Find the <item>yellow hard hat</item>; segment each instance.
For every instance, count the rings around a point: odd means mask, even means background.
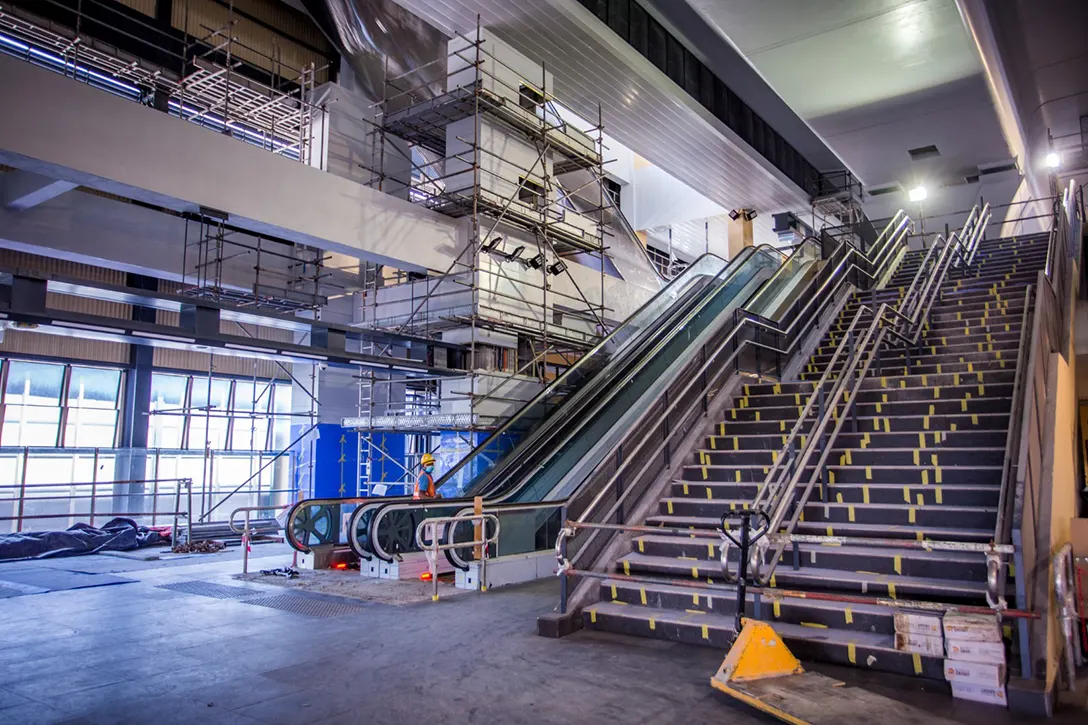
[[[422,455],[421,463],[423,466],[432,465],[436,462],[432,454],[426,453]]]

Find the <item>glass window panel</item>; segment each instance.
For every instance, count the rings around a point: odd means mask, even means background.
[[[68,406],[73,407],[83,407],[116,409],[117,405],[121,373],[117,370],[72,366],[69,384]]]
[[[274,419],[273,430],[272,449],[276,451],[280,451],[286,448],[291,442],[291,419],[284,417],[278,417]]]
[[[267,412],[272,394],[272,383],[259,382],[255,385],[250,381],[235,381],[235,395],[233,408],[234,412],[246,412],[250,411]]]
[[[6,404],[59,405],[64,369],[64,365],[18,361],[10,361],[5,400]]]
[[[115,446],[116,437],[117,410],[110,410],[79,408],[71,408],[68,413],[65,438],[65,445],[69,447],[99,447],[106,448]]]
[[[231,450],[265,450],[267,437],[268,420],[264,418],[243,417],[234,419],[231,440]]]
[[[291,412],[292,395],[292,385],[283,383],[276,383],[274,394],[274,412],[279,413],[287,413]]]
[[[179,408],[184,405],[185,393],[188,377],[184,376],[158,373],[153,373],[151,388],[151,410],[158,410]]]
[[[191,418],[189,424],[189,431],[188,448],[195,450],[204,450],[206,446],[213,450],[221,450],[226,448],[227,437],[230,421],[228,417],[211,415],[212,416],[199,415]]]
[[[152,414],[149,418],[149,446],[155,448],[180,448],[182,444],[182,433],[184,429],[185,419],[184,415]]]
[[[4,422],[0,445],[7,446],[58,446],[58,441],[60,411],[59,407],[41,407],[29,405],[7,405],[4,414]]]
[[[198,409],[208,409],[214,413],[218,411],[222,415],[226,415],[229,408],[230,380],[220,379],[213,379],[209,382],[206,378],[193,379],[191,399],[192,413],[197,415]]]

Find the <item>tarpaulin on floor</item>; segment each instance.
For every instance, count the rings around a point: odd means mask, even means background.
[[[137,525],[135,521],[125,518],[114,518],[99,528],[83,523],[78,523],[63,531],[25,532],[9,534],[0,534],[0,560],[60,557],[90,554],[106,551],[125,551],[168,542],[170,536],[161,534],[160,530]]]

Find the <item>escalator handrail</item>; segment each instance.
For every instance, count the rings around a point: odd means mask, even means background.
[[[563,373],[518,409],[516,413],[505,421],[452,468],[445,472],[436,483],[436,489],[440,488],[451,478],[458,473],[489,445],[511,429],[525,412],[551,395],[565,384],[571,377],[581,372],[584,365],[614,340],[632,319],[638,316],[682,279],[684,274],[672,279],[668,285],[641,306],[627,320],[599,342]],[[705,259],[718,259],[722,265],[715,279],[731,267],[732,263],[728,262],[713,254],[704,254],[688,269],[694,269],[697,263]],[[655,328],[661,323],[659,318],[651,321],[649,327]]]

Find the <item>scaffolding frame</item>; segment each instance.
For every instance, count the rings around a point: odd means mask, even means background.
[[[418,456],[433,451],[433,431],[453,432],[472,447],[471,433],[494,429],[500,417],[478,412],[488,403],[515,407],[525,400],[509,390],[515,381],[535,380],[543,384],[599,341],[609,328],[605,291],[606,243],[605,217],[613,209],[602,187],[596,207],[576,210],[564,199],[604,180],[604,123],[599,105],[596,123],[584,131],[572,127],[559,116],[543,64],[540,79],[526,78],[489,50],[478,18],[475,36],[457,35],[449,51],[428,65],[444,65],[440,94],[422,86],[418,69],[395,77],[387,72],[369,144],[377,157],[369,185],[450,217],[465,220],[469,241],[447,268],[388,279],[377,268],[363,272],[366,285],[358,308],[362,326],[432,337],[454,329],[470,331],[466,368],[467,392],[439,391],[437,381],[399,380],[394,376],[361,375],[359,395],[359,495],[366,495],[374,478],[374,464],[387,454],[376,441],[391,432],[406,435],[406,464],[397,463],[400,483],[414,483]],[[517,164],[487,148],[481,135],[486,124],[510,134],[534,150]],[[569,271],[571,260],[588,261],[599,270],[599,301],[592,301]],[[411,292],[396,313],[384,313],[378,290],[396,285]],[[589,171],[589,181],[572,191],[561,187],[558,177],[576,170]],[[481,333],[495,333],[517,338],[517,351],[481,342]],[[563,274],[570,281],[569,292],[554,288],[549,279]],[[470,413],[446,414],[442,408],[455,399]],[[403,395],[378,395],[378,387],[403,385]],[[466,120],[467,133],[451,136],[447,127]],[[516,243],[505,240],[511,229],[521,235]],[[478,384],[484,375],[493,378],[486,390]]]
[[[275,46],[271,56],[240,41],[232,31],[238,22],[232,2],[227,2],[227,23],[214,29],[201,24],[202,36],[189,35],[190,0],[174,0],[183,5],[180,52],[176,37],[155,24],[152,18],[119,17],[117,26],[85,11],[92,6],[107,14],[119,11],[97,0],[82,0],[75,9],[54,0],[15,0],[0,7],[0,31],[27,45],[25,58],[43,64],[47,54],[56,56],[65,75],[81,81],[108,87],[113,81],[112,91],[147,105],[154,105],[184,120],[204,125],[272,152],[308,164],[324,150],[313,148],[315,122],[325,109],[312,102],[318,76],[329,69],[312,63],[298,69],[283,60],[282,48]],[[85,28],[106,29],[171,60],[177,67],[161,67],[92,36]],[[270,83],[265,83],[239,73],[238,51],[263,60]],[[74,18],[70,25],[47,20],[31,10],[35,4],[52,6]],[[120,22],[140,26],[138,36],[121,27]]]

